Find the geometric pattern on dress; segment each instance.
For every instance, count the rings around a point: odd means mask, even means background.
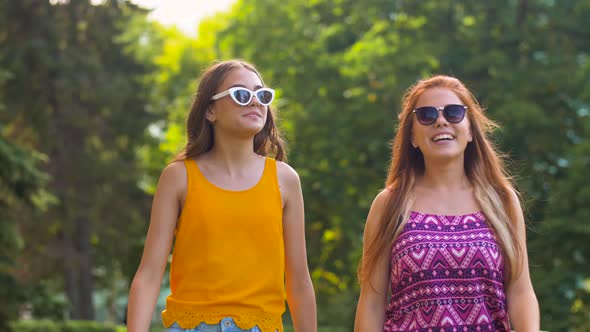
[[[452,216],[439,215],[411,212],[410,217],[391,249],[391,295],[386,311],[384,331],[442,331],[447,332],[470,331],[510,331],[504,284],[504,261],[501,249],[492,230],[481,212],[471,214]]]

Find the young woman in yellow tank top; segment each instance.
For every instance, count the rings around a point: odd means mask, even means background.
[[[171,293],[168,297],[162,319],[167,332],[189,331],[196,332],[214,331],[225,332],[257,331],[268,332],[283,331],[281,316],[285,310],[285,294],[296,332],[317,332],[316,302],[307,264],[304,231],[304,210],[300,180],[295,170],[283,162],[285,153],[270,105],[274,97],[274,90],[265,87],[260,74],[251,64],[236,59],[212,65],[202,76],[187,122],[188,142],[176,161],[167,166],[161,175],[154,198],[149,229],[142,258],[130,290],[128,312],[128,332],[144,332],[148,331],[170,250],[173,245],[170,273]]]

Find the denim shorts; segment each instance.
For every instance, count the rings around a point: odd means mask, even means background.
[[[164,329],[164,332],[261,332],[260,327],[256,326],[250,329],[241,329],[235,324],[234,320],[230,317],[226,317],[221,320],[220,323],[214,324],[208,324],[201,322],[197,327],[189,329],[185,329],[180,327],[176,322],[169,327]]]

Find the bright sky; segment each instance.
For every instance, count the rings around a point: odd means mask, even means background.
[[[154,9],[151,13],[149,17],[165,25],[175,25],[188,35],[195,36],[197,32],[198,22],[202,19],[219,11],[229,10],[231,6],[236,0],[132,0],[130,1],[145,8]]]

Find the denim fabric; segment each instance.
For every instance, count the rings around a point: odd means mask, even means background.
[[[176,323],[169,327],[164,329],[164,332],[261,332],[260,327],[256,326],[250,329],[241,329],[237,327],[234,321],[231,317],[226,317],[221,320],[220,323],[214,324],[208,324],[201,322],[196,328],[186,329],[182,328]]]

